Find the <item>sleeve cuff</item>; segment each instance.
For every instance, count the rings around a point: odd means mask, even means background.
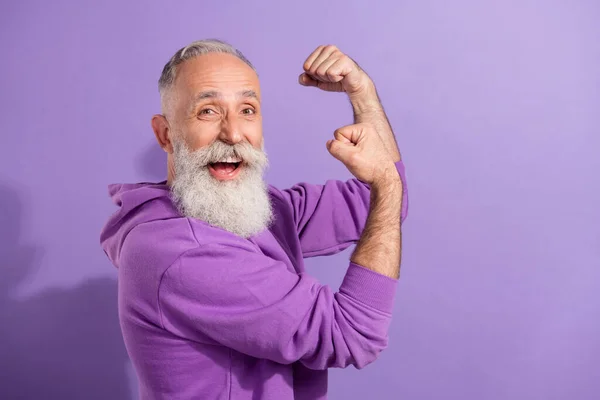
[[[391,313],[398,280],[378,273],[360,265],[351,262],[339,290],[339,292],[386,313]]]

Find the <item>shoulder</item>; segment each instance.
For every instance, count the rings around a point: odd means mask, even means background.
[[[232,251],[237,250],[256,253],[257,249],[253,243],[234,234],[196,219],[181,216],[176,218],[150,221],[138,225],[130,232],[124,245],[122,255],[126,264],[139,262],[140,258],[146,261],[150,261],[161,269],[166,269],[179,259],[189,255],[199,253],[198,249],[228,248]]]

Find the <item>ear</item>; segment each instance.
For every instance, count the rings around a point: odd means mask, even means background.
[[[171,130],[169,124],[164,115],[157,114],[152,117],[151,124],[153,130],[158,143],[163,150],[169,154],[173,154],[173,147],[170,136]]]

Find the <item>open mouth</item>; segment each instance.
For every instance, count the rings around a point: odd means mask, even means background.
[[[220,172],[226,173],[230,173],[236,170],[241,164],[241,162],[218,162],[214,163],[210,163],[209,166],[214,170]]]
[[[208,168],[212,176],[217,179],[222,181],[234,179],[238,176],[241,169],[242,161],[233,160],[229,161],[216,162],[208,164]]]

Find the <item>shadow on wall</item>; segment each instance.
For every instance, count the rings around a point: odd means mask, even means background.
[[[135,166],[138,173],[154,182],[160,182],[167,179],[167,156],[165,152],[158,144],[155,140],[150,142],[143,152],[136,157]]]
[[[121,334],[117,311],[117,283],[111,279],[93,279],[73,289],[51,289],[22,300],[15,299],[14,294],[16,288],[25,281],[39,262],[43,254],[43,249],[36,245],[21,242],[21,219],[24,211],[22,200],[17,191],[0,183],[0,300],[0,398],[13,400],[24,399],[111,399],[118,400],[131,398],[126,366],[128,359]]]

